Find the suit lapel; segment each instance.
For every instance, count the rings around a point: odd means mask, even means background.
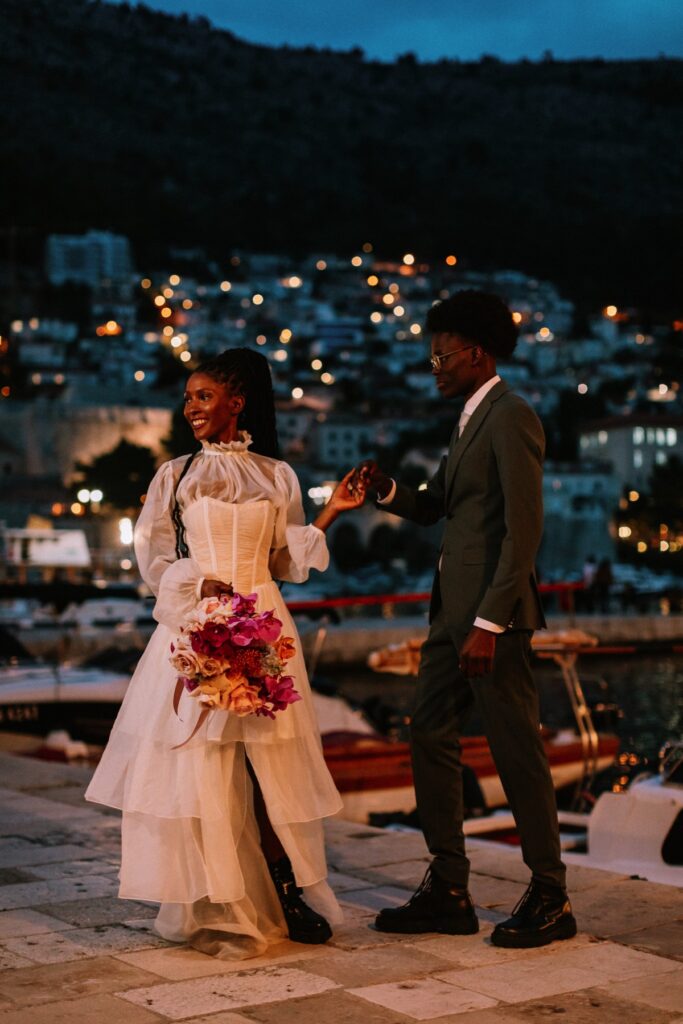
[[[464,453],[474,438],[489,413],[493,403],[508,390],[507,384],[502,379],[486,394],[475,410],[465,427],[463,433],[455,442],[450,450],[446,472],[446,507],[448,504],[458,465]]]

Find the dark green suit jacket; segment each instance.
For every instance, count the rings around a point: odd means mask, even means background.
[[[430,619],[440,598],[451,634],[463,639],[478,616],[507,628],[534,630],[546,626],[535,578],[535,560],[542,534],[542,464],[545,446],[543,429],[535,413],[522,398],[511,392],[502,380],[489,391],[474,412],[459,439],[457,426],[452,436],[448,452],[425,490],[415,490],[399,484],[393,501],[380,507],[419,524],[430,525],[445,516],[441,568],[436,577]]]

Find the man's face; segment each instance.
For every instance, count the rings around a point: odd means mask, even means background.
[[[435,378],[437,388],[441,396],[447,398],[460,397],[469,393],[476,379],[477,365],[473,358],[475,352],[481,349],[469,339],[455,333],[438,332],[432,335],[431,344],[431,356],[439,359],[439,367],[432,367],[432,372]]]

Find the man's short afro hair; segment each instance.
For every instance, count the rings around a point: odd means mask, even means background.
[[[511,357],[517,343],[518,331],[510,311],[498,295],[470,289],[460,291],[448,298],[435,304],[428,312],[426,323],[427,330],[432,333],[458,334],[478,344],[493,357],[504,359]]]

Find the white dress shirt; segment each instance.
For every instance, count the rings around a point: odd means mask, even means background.
[[[462,436],[468,422],[478,406],[491,389],[502,379],[496,374],[484,383],[466,402],[461,413],[458,426],[458,437]],[[476,616],[474,626],[496,633],[503,633],[506,628]],[[396,481],[392,479],[391,489],[385,497],[376,501],[378,505],[389,505],[396,494]],[[438,565],[441,567],[441,557]]]

